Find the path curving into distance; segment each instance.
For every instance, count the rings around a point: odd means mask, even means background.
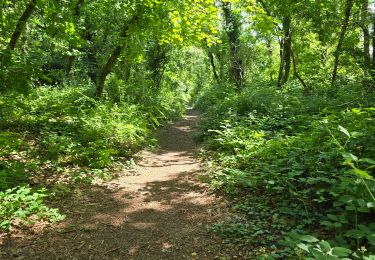
[[[153,152],[147,151],[141,153],[142,159],[134,170],[124,172],[117,178],[101,186],[94,186],[74,190],[71,198],[65,198],[65,205],[57,205],[67,216],[66,220],[57,226],[26,236],[8,238],[0,249],[0,258],[7,259],[148,259],[220,259],[222,248],[221,242],[207,231],[207,226],[221,217],[223,202],[211,194],[205,186],[197,180],[197,176],[202,170],[199,162],[195,157],[200,148],[193,140],[193,135],[196,130],[198,119],[198,113],[193,110],[188,110],[187,115],[181,120],[159,130],[157,135],[159,142],[159,149]]]

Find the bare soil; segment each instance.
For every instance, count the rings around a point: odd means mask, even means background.
[[[56,206],[68,217],[62,223],[47,228],[37,227],[32,231],[9,235],[0,240],[0,259],[230,259],[220,240],[207,231],[207,226],[211,223],[223,218],[224,201],[210,193],[208,188],[196,178],[203,171],[196,157],[199,148],[192,138],[198,122],[198,113],[190,109],[185,118],[162,129],[158,133],[160,148],[155,152],[146,151],[141,154],[143,159],[134,170],[124,172],[117,178],[103,185],[74,187],[69,196],[60,200]]]

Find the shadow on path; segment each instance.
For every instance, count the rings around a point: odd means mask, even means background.
[[[68,217],[63,223],[27,237],[13,237],[6,240],[4,245],[0,247],[0,259],[214,259],[219,256],[222,249],[220,241],[207,232],[207,225],[222,217],[220,207],[221,203],[219,199],[206,192],[207,188],[197,181],[196,177],[201,171],[200,165],[194,158],[199,147],[192,141],[192,136],[197,125],[198,116],[196,112],[190,110],[184,120],[174,123],[159,131],[160,149],[155,152],[142,152],[143,159],[133,173],[126,172],[116,179],[102,186],[94,186],[75,188],[72,197],[63,199],[59,206]]]

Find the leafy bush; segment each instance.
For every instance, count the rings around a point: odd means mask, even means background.
[[[213,161],[212,172],[212,186],[235,195],[257,190],[270,196],[277,205],[275,214],[286,217],[296,230],[304,233],[318,230],[319,235],[324,239],[333,239],[337,244],[355,251],[363,246],[370,252],[375,252],[375,248],[369,242],[369,236],[375,233],[373,229],[373,220],[375,197],[374,162],[375,146],[375,109],[371,107],[365,108],[365,104],[371,104],[371,95],[362,97],[355,87],[350,91],[351,95],[338,93],[336,99],[317,92],[316,96],[305,96],[298,90],[288,88],[276,91],[272,88],[253,89],[238,93],[228,95],[224,102],[210,98],[198,100],[198,106],[206,108],[202,129],[202,135],[206,140],[206,155]],[[355,103],[347,100],[357,94],[361,98],[362,107],[355,107]],[[341,104],[350,104],[351,107],[342,108]],[[210,90],[206,95],[212,96]]]
[[[43,198],[46,197],[44,188],[34,193],[31,188],[26,186],[22,186],[7,190],[3,192],[0,192],[0,229],[10,229],[17,221],[17,224],[29,224],[40,221],[44,221],[55,222],[60,221],[64,219],[64,215],[60,214],[57,209],[52,209],[47,207],[43,202]]]
[[[129,156],[146,144],[147,139],[150,135],[150,126],[139,107],[125,103],[118,105],[97,101],[86,95],[88,89],[67,88],[63,90],[51,88],[40,88],[27,96],[18,96],[14,98],[4,97],[2,104],[1,114],[4,119],[0,126],[4,130],[10,129],[27,132],[26,139],[33,139],[33,146],[27,151],[28,155],[35,157],[37,153],[42,153],[44,157],[38,159],[54,161],[62,165],[70,164],[100,168],[111,165],[113,156]],[[12,102],[4,102],[8,98]]]
[[[143,104],[122,100],[114,102],[109,99],[97,100],[93,98],[92,86],[87,84],[74,87],[41,87],[31,90],[29,94],[23,95],[13,92],[4,93],[0,98],[0,174],[1,209],[0,221],[2,229],[9,229],[14,221],[24,223],[40,220],[60,221],[61,217],[56,210],[47,208],[43,203],[43,199],[46,195],[42,192],[33,192],[27,187],[13,188],[28,184],[45,185],[47,180],[53,180],[48,185],[53,187],[60,179],[65,182],[74,181],[89,183],[95,178],[109,179],[113,175],[114,161],[130,160],[132,155],[144,147],[154,145],[155,141],[152,137],[154,128],[161,125],[166,121],[181,114],[184,109],[184,98],[171,99],[172,92],[165,91],[157,98],[145,97]]]

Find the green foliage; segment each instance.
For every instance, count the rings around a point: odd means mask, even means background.
[[[284,252],[279,254],[287,253],[287,255],[293,254],[299,259],[316,259],[320,260],[327,259],[364,259],[366,260],[373,259],[375,255],[368,255],[365,247],[359,248],[358,251],[354,252],[345,245],[344,246],[335,246],[336,242],[335,241],[331,242],[323,240],[320,240],[313,236],[309,235],[301,235],[295,232],[290,232],[287,237],[279,243],[285,247]]]
[[[255,189],[271,196],[277,205],[276,209],[268,214],[288,219],[293,229],[306,232],[315,231],[315,226],[320,226],[322,238],[326,237],[324,230],[337,236],[327,236],[339,246],[344,245],[353,250],[365,247],[370,252],[375,252],[375,248],[370,242],[371,236],[375,231],[371,228],[373,224],[375,184],[374,177],[374,156],[375,108],[364,108],[367,102],[371,104],[371,96],[360,98],[361,108],[354,107],[342,109],[336,104],[345,104],[350,97],[361,94],[354,90],[329,101],[324,94],[307,97],[291,86],[281,91],[266,88],[247,90],[240,94],[227,94],[224,102],[215,97],[216,90],[209,90],[203,93],[203,98],[198,99],[198,107],[207,108],[202,126],[202,135],[206,140],[206,154],[213,162],[211,167],[213,187],[234,195],[248,193]],[[240,229],[230,226],[219,231],[227,237],[229,230],[233,230],[236,236],[245,238],[250,234],[256,234],[253,230],[258,225],[238,224],[234,226],[246,225]],[[238,223],[246,223],[252,218],[249,216]],[[247,203],[245,198],[240,204]],[[283,232],[288,230],[285,226]]]
[[[43,198],[46,197],[45,193],[45,189],[43,189],[33,192],[31,188],[26,186],[22,186],[11,189],[9,189],[3,192],[0,191],[0,229],[8,230],[15,224],[19,225],[22,224],[31,224],[35,222],[42,221],[56,222],[64,219],[65,217],[59,213],[57,209],[52,209],[47,207],[43,202]]]
[[[146,112],[134,105],[123,103],[114,105],[109,102],[105,103],[99,102],[84,94],[88,89],[70,88],[59,89],[45,88],[40,88],[28,96],[14,98],[7,96],[2,97],[1,114],[3,120],[0,126],[3,130],[0,141],[4,143],[6,149],[2,151],[2,167],[9,176],[17,176],[21,173],[12,173],[19,169],[16,165],[23,165],[25,174],[29,171],[35,171],[35,164],[44,169],[48,165],[57,170],[62,167],[73,166],[96,168],[103,168],[111,165],[114,158],[119,156],[128,158],[135,152],[145,145],[150,143],[150,125],[145,116],[141,115]],[[12,133],[6,132],[8,128],[14,131],[22,131],[24,135],[14,133],[17,139],[11,137]],[[11,157],[17,156],[18,161]]]
[[[375,55],[370,45],[373,20],[369,1],[329,0],[312,1],[270,0],[257,1],[249,0],[140,0],[73,1],[29,0],[9,1],[1,2],[0,17],[0,192],[29,183],[42,184],[49,175],[75,181],[90,182],[97,177],[109,179],[117,161],[131,160],[132,155],[144,147],[154,145],[153,130],[169,120],[177,118],[185,111],[187,101],[192,97],[197,108],[203,111],[201,139],[206,141],[205,153],[211,160],[212,186],[237,197],[252,190],[254,196],[264,195],[259,203],[245,196],[236,209],[244,217],[215,227],[214,231],[231,238],[243,237],[247,243],[274,244],[290,227],[304,234],[314,230],[319,239],[299,247],[302,256],[334,259],[347,256],[341,245],[355,252],[363,246],[370,252],[374,252],[373,223],[375,199],[375,155],[374,66],[369,59]],[[331,84],[333,66],[338,68],[336,84]],[[251,222],[258,214],[262,216],[262,221]],[[336,242],[329,246],[319,238]],[[12,189],[8,196],[18,191]]]

